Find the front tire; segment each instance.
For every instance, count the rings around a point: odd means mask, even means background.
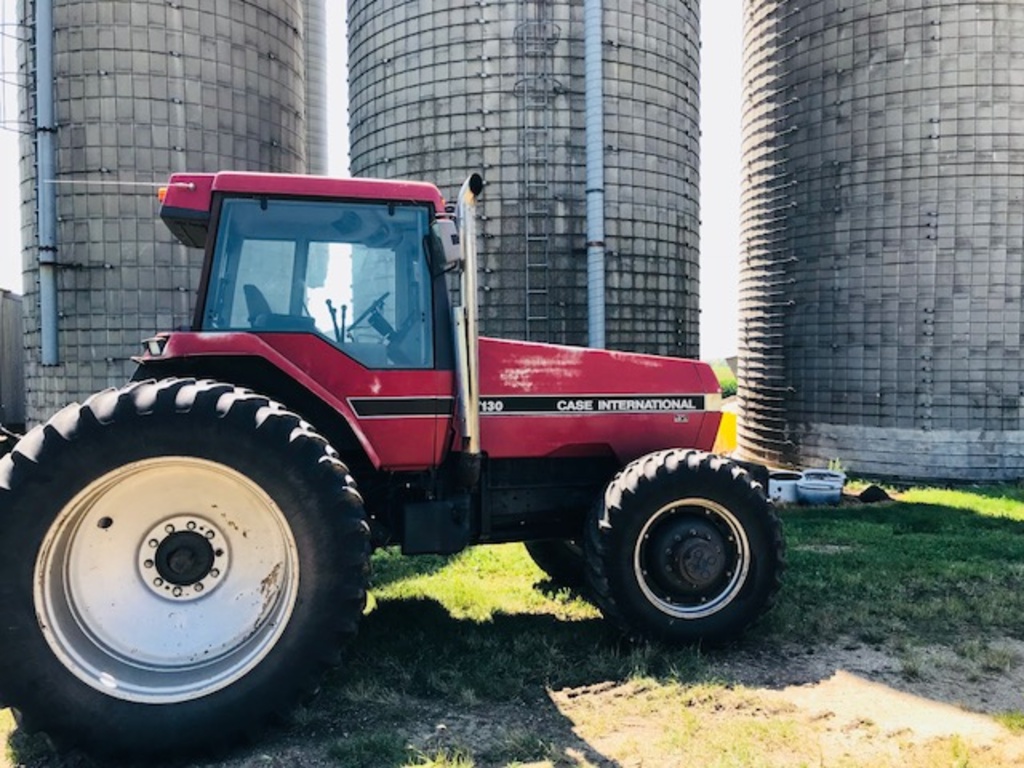
[[[592,595],[605,616],[625,632],[669,642],[723,641],[735,638],[774,604],[785,566],[785,550],[780,521],[758,484],[740,466],[714,455],[677,449],[652,453],[627,465],[611,482],[589,517],[585,542],[588,580]]]
[[[94,754],[145,757],[220,748],[257,732],[315,688],[325,668],[336,660],[340,642],[355,632],[365,601],[369,543],[361,500],[346,469],[328,443],[295,415],[263,396],[220,382],[173,379],[130,384],[68,407],[26,436],[0,466],[0,696],[19,711],[27,729],[46,731],[60,747],[78,746]]]

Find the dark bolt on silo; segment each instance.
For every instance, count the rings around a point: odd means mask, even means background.
[[[481,330],[495,336],[584,344],[587,340],[583,3],[566,0],[514,0],[476,3],[418,0],[400,3],[349,0],[351,165],[354,175],[431,180],[452,197],[469,172],[480,171],[488,183],[480,204],[481,262]],[[614,348],[683,355],[698,353],[699,101],[699,3],[695,0],[652,0],[642,3],[604,3],[602,45],[604,87],[607,346]]]
[[[836,458],[851,471],[869,475],[942,480],[1009,480],[1024,476],[1024,431],[1022,423],[1021,292],[1024,267],[1024,65],[1024,4],[1017,2],[949,2],[845,0],[745,0],[740,381],[740,448],[748,457],[797,466],[820,465]]]
[[[126,380],[134,369],[128,357],[138,352],[140,339],[190,322],[202,253],[179,245],[157,218],[156,188],[174,171],[212,172],[223,169],[298,172],[306,171],[304,7],[322,0],[272,0],[181,2],[158,0],[53,0],[53,89],[56,123],[55,142],[58,365],[41,365],[34,145],[36,50],[33,0],[20,0],[17,14],[25,34],[19,48],[22,117],[25,127],[21,147],[23,256],[25,269],[27,415],[30,422],[42,420],[65,403]]]

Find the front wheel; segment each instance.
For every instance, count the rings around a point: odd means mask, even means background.
[[[19,710],[28,729],[46,731],[60,746],[79,746],[98,755],[164,756],[223,746],[258,731],[314,688],[345,637],[354,633],[364,604],[369,545],[361,501],[343,464],[327,443],[294,414],[266,398],[225,383],[174,379],[139,383],[95,395],[83,404],[70,406],[21,440],[12,455],[0,461],[0,585],[0,697]]]
[[[607,617],[626,632],[671,642],[720,641],[735,638],[773,604],[785,565],[785,551],[780,522],[763,492],[745,470],[726,460],[696,451],[669,450],[652,453],[631,463],[614,478],[589,518],[585,543],[588,579],[594,599]]]

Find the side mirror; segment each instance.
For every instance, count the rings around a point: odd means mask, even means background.
[[[443,268],[449,268],[458,264],[461,258],[459,242],[459,237],[457,225],[455,221],[450,219],[439,219],[437,223],[436,229],[444,255],[444,263]]]

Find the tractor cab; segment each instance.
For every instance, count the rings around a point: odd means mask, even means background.
[[[275,177],[278,188],[252,193],[257,174],[222,174],[172,180],[161,213],[179,239],[186,230],[208,248],[193,330],[206,332],[239,331],[304,333],[316,335],[368,369],[432,369],[438,365],[437,351],[446,347],[450,332],[447,292],[440,276],[456,251],[454,223],[446,216],[438,191],[429,185],[412,185],[417,195],[395,200],[381,196],[377,183],[360,180],[333,180],[332,190],[320,189],[328,181],[316,178]],[[208,220],[197,223],[195,209],[174,205],[177,201],[209,201]],[[197,195],[195,190],[181,185],[209,184],[210,195]]]

